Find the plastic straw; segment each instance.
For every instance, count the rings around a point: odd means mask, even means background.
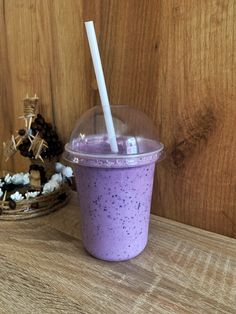
[[[111,150],[114,154],[118,152],[118,146],[117,144],[113,121],[110,108],[109,100],[106,87],[103,71],[99,52],[96,36],[93,21],[87,21],[89,22],[85,22],[85,24],[89,45],[91,54],[94,68],[97,82],[101,101],[104,114],[106,127]]]

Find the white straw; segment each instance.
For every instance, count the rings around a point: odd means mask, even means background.
[[[116,136],[113,123],[110,107],[107,91],[103,72],[100,56],[96,37],[93,21],[87,21],[89,22],[85,22],[85,24],[89,45],[91,54],[95,72],[101,101],[105,119],[105,122],[107,130],[109,142],[111,147],[111,151],[114,153],[118,153],[118,147],[116,139]]]

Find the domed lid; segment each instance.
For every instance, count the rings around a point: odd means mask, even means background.
[[[163,152],[164,145],[159,142],[157,131],[152,121],[142,112],[134,108],[124,105],[119,105],[115,106],[111,106],[112,115],[119,153],[112,153],[107,134],[103,111],[101,106],[94,107],[81,116],[76,125],[71,135],[69,143],[65,147],[64,158],[73,163],[77,163],[83,165],[101,167],[127,167],[136,166],[160,160]]]

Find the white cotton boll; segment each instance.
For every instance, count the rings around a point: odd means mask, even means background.
[[[1,188],[0,189],[0,198],[2,198],[3,194],[4,194]]]
[[[0,180],[0,188],[3,187],[5,183],[4,184],[4,180],[3,182],[1,178]]]
[[[39,195],[41,193],[39,191],[35,191],[33,192],[29,192],[25,193],[25,197],[28,198],[26,199],[33,198]]]
[[[62,171],[63,176],[67,177],[68,178],[72,177],[73,175],[73,173],[72,168],[67,166],[68,167],[64,167],[64,169]]]
[[[20,174],[17,174],[13,175],[11,180],[13,184],[17,185],[20,184],[21,184],[22,180],[22,178]]]
[[[24,173],[17,173],[16,175],[15,173],[12,177],[11,182],[16,185],[24,184],[23,183],[23,181]]]
[[[28,185],[30,181],[29,177],[29,173],[25,173],[23,176],[23,177],[22,181],[23,185]]]
[[[55,170],[57,173],[61,173],[65,167],[62,163],[58,162],[55,164]]]
[[[58,183],[59,185],[61,183],[63,179],[61,173],[57,174],[59,173],[54,174],[51,178],[50,181],[54,181]]]
[[[51,186],[52,190],[53,191],[59,188],[59,186],[58,182],[54,181],[50,181],[52,180],[49,181]]]
[[[10,174],[7,174],[4,179],[4,181],[8,184],[12,183],[11,182],[12,176],[11,178]]]
[[[42,194],[45,194],[50,193],[57,189],[58,187],[59,189],[59,184],[55,181],[50,180],[50,181],[46,183],[43,187],[43,191]]]
[[[51,192],[51,186],[49,181],[48,183],[47,183],[43,186],[43,190],[42,194],[46,194]]]
[[[17,191],[9,197],[11,198],[11,199],[15,201],[20,201],[24,199],[23,195]]]

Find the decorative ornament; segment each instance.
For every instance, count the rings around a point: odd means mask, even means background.
[[[43,157],[42,159],[41,152],[46,148],[48,148],[48,146],[45,140],[41,138],[40,137],[38,132],[35,137],[32,135],[29,137],[31,144],[28,151],[32,151],[35,159],[39,159],[43,162],[44,162]]]
[[[46,122],[43,116],[38,113],[39,101],[38,96],[30,97],[27,95],[23,102],[24,108],[23,115],[18,117],[24,121],[21,128],[8,140],[3,143],[3,151],[6,161],[19,151],[22,156],[30,159],[32,163],[29,168],[29,172],[25,173],[8,174],[0,179],[0,220],[12,220],[25,219],[43,215],[62,207],[68,200],[71,182],[71,178],[73,175],[72,169],[58,162],[58,160],[63,151],[63,145],[51,123]]]
[[[38,105],[39,99],[36,95],[36,93],[34,97],[29,97],[28,94],[24,100],[24,115],[19,117],[19,118],[24,120],[25,124],[23,128],[19,129],[16,136],[12,135],[10,140],[3,143],[3,148],[4,156],[6,161],[11,157],[18,151],[20,151],[21,155],[29,158],[32,160],[40,160],[41,162],[45,162],[45,160],[50,160],[59,157],[63,151],[63,145],[58,136],[56,132],[51,123],[47,123],[41,114],[37,113],[38,109]]]

